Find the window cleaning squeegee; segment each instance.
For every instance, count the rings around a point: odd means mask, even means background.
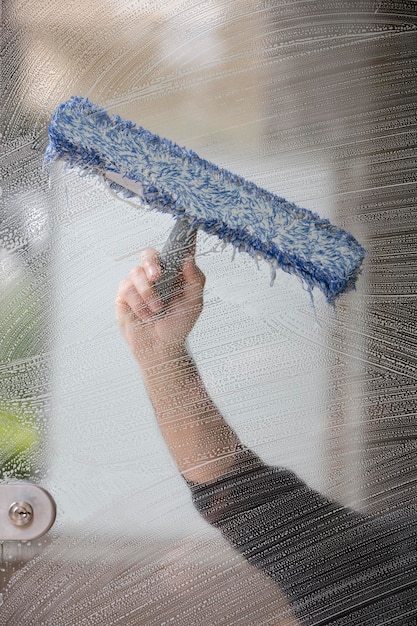
[[[354,287],[365,252],[353,236],[316,215],[244,179],[201,158],[196,154],[117,116],[110,116],[105,110],[83,98],[74,97],[57,107],[49,126],[49,143],[45,156],[45,162],[63,159],[70,165],[101,176],[115,191],[139,201],[145,207],[172,214],[177,222],[160,256],[169,278],[160,292],[165,302],[197,228],[214,235],[257,258],[262,258],[270,264],[274,276],[278,267],[303,279],[310,291],[315,285],[320,288],[331,303],[341,294]]]

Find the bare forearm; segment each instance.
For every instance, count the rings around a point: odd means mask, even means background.
[[[238,437],[228,425],[209,396],[202,381],[194,361],[184,347],[159,356],[152,362],[140,363],[145,383],[164,439],[179,469],[185,477],[194,482],[207,482],[213,480],[226,473],[234,462],[236,450],[240,444]]]
[[[217,479],[228,471],[235,461],[239,441],[233,430],[229,427],[208,395],[194,362],[185,348],[185,341],[202,311],[205,277],[195,263],[194,251],[190,250],[168,304],[165,308],[154,284],[164,273],[156,250],[146,249],[142,256],[142,265],[132,269],[128,277],[120,283],[116,304],[116,314],[120,328],[133,354],[138,362],[165,441],[180,471],[192,482],[206,482]]]

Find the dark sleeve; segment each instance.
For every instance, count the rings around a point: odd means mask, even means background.
[[[292,472],[282,468],[267,466],[249,449],[238,452],[236,463],[228,474],[211,483],[197,484],[188,482],[196,508],[207,521],[220,530],[227,540],[253,565],[278,582],[302,623],[311,624],[378,625],[378,615],[393,615],[391,624],[417,624],[416,519],[411,517],[378,519],[363,515],[328,499],[309,487]],[[406,621],[406,617],[413,616],[413,621]]]

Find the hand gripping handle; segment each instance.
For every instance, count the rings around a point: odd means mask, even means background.
[[[155,285],[156,288],[165,306],[165,308],[175,293],[176,283],[182,268],[184,260],[196,239],[197,231],[191,227],[187,218],[178,218],[162,250],[160,258],[163,271],[163,276]]]

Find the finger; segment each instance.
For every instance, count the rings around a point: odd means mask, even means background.
[[[129,278],[122,281],[119,288],[119,292],[116,301],[116,306],[120,312],[121,316],[127,312],[133,312],[140,321],[147,321],[153,317],[153,312],[149,309],[136,288],[132,280]]]
[[[156,290],[152,285],[147,276],[143,266],[137,266],[131,270],[129,277],[137,291],[140,298],[147,308],[152,314],[160,312],[163,308],[163,304]]]
[[[158,251],[152,248],[147,248],[142,252],[141,257],[141,264],[144,269],[149,282],[154,283],[160,279],[162,275],[162,268]]]
[[[117,296],[115,301],[116,311],[116,318],[120,324],[124,323],[128,317],[135,315],[130,306],[127,302],[125,297],[129,288],[130,281],[126,279],[120,282],[118,291]]]
[[[194,254],[190,254],[192,255],[187,255],[186,259],[185,259],[182,272],[184,283],[189,286],[194,285],[196,288],[203,289],[205,284],[205,276],[199,267],[195,264],[195,258]]]
[[[130,307],[124,299],[118,295],[115,302],[116,308],[116,315],[117,319],[121,320],[125,318],[127,314],[133,313]]]

